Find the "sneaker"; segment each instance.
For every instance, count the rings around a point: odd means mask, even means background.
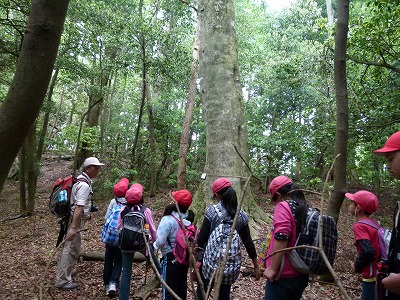
[[[78,284],[73,282],[74,281],[69,281],[69,282],[65,284],[60,286],[55,286],[58,288],[65,291],[75,289],[79,287],[79,285]]]
[[[106,290],[106,296],[113,297],[116,295],[116,284],[111,282],[108,286]]]

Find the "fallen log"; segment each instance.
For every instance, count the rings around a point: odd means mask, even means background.
[[[158,276],[154,276],[144,285],[134,294],[133,299],[141,299],[145,300],[149,298],[154,291],[160,287],[160,283],[157,277]]]
[[[83,261],[104,261],[105,257],[105,253],[104,252],[96,251],[90,251],[88,252],[80,253],[80,257],[81,257]],[[146,261],[146,258],[142,253],[136,252],[134,254],[133,262],[142,262]]]

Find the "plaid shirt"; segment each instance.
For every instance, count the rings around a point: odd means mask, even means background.
[[[119,231],[117,227],[118,223],[118,218],[120,214],[121,209],[125,206],[119,202],[112,210],[105,223],[102,230],[101,235],[101,241],[105,243],[110,245],[117,246],[118,244]]]

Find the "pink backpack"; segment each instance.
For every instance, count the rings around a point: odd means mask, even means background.
[[[196,234],[196,230],[195,225],[191,224],[187,226],[182,225],[179,219],[172,215],[171,216],[178,222],[179,226],[178,232],[176,236],[175,243],[173,250],[174,258],[181,264],[188,264],[189,260],[189,255],[188,246],[193,248]],[[187,245],[186,240],[189,240]],[[184,236],[186,232],[186,237]]]

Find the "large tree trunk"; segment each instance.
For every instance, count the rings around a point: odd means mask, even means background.
[[[227,177],[232,183],[240,198],[249,171],[244,162],[236,151],[235,147],[247,163],[249,155],[247,129],[243,111],[243,99],[239,76],[236,33],[234,28],[235,20],[233,1],[200,0],[199,5],[200,43],[199,64],[200,93],[203,107],[206,135],[206,161],[204,170],[207,175],[203,186],[199,188],[195,196],[195,205],[202,203],[203,208],[209,200],[211,195],[211,183],[219,177]],[[266,219],[255,202],[249,189],[248,191],[244,208],[249,212],[253,218]]]
[[[191,71],[191,75],[190,79],[185,112],[185,116],[182,129],[179,152],[179,158],[177,175],[178,181],[178,189],[186,189],[186,169],[187,155],[190,143],[189,143],[191,138],[190,134],[190,130],[192,119],[195,100],[196,87],[198,75],[198,63],[199,35],[199,20],[197,23],[195,40],[193,52],[193,59]]]
[[[43,103],[51,76],[67,11],[69,0],[32,0],[31,7],[21,51],[18,61],[15,75],[8,93],[0,109],[0,122],[1,126],[0,131],[0,191],[2,190],[5,180],[14,160],[37,116]]]
[[[336,96],[337,113],[336,118],[335,155],[339,155],[336,160],[334,168],[334,186],[331,199],[329,201],[327,213],[338,220],[341,205],[342,205],[347,184],[346,178],[347,156],[348,132],[348,99],[346,73],[346,51],[349,15],[349,0],[338,0],[338,18],[336,28],[335,43],[334,66],[334,76]]]

